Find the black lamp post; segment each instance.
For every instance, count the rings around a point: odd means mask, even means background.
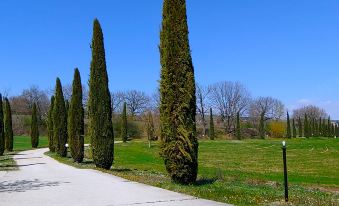
[[[284,179],[285,195],[285,201],[288,202],[288,182],[287,171],[286,156],[286,144],[284,140],[282,143],[283,156],[284,172]]]

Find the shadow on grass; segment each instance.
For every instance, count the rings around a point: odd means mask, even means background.
[[[198,179],[193,185],[198,186],[209,185],[214,183],[219,179],[215,178],[200,178],[202,179]]]
[[[61,184],[66,183],[70,183],[68,182],[48,181],[42,181],[38,179],[33,179],[35,180],[22,180],[10,181],[6,181],[0,182],[0,193],[4,193],[4,192],[8,193],[17,192],[24,192],[32,190],[37,190],[44,187],[49,187],[58,186]]]
[[[111,171],[116,172],[131,172],[132,170],[131,169],[123,168],[112,168]]]
[[[24,167],[36,165],[42,165],[47,163],[35,163],[33,164],[29,164],[15,165],[10,165],[12,164],[8,165],[1,165],[0,168],[15,167]]]

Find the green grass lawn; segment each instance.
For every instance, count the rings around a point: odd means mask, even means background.
[[[227,141],[200,141],[199,152],[199,176],[196,184],[187,186],[172,183],[168,177],[162,160],[159,156],[158,144],[154,143],[151,149],[146,142],[131,142],[124,144],[115,144],[115,161],[111,170],[106,172],[131,180],[140,182],[171,190],[188,194],[203,198],[240,205],[283,204],[284,193],[283,188],[283,172],[281,140],[259,140]],[[339,205],[339,139],[297,139],[287,140],[287,159],[290,190],[290,201],[295,205]],[[64,163],[70,164],[79,168],[95,168],[87,150],[85,162],[81,164],[73,163],[72,158],[62,158],[49,154]]]
[[[31,144],[31,138],[28,136],[15,136],[13,140],[14,140],[13,145],[13,152],[5,152],[4,156],[0,156],[0,171],[7,171],[14,170],[16,169],[15,164],[16,166],[14,159],[13,161],[12,156],[18,152],[32,149]],[[47,147],[48,145],[48,141],[47,137],[39,137],[39,148]]]

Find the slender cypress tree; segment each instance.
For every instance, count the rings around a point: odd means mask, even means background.
[[[298,129],[299,137],[302,137],[303,135],[303,127],[302,122],[300,116],[298,118]]]
[[[331,137],[331,122],[330,117],[329,115],[327,122],[327,131],[326,134],[327,132],[327,137]]]
[[[12,120],[11,107],[8,99],[6,97],[5,100],[5,109],[4,124],[5,142],[5,149],[8,151],[13,151],[13,135],[12,124]]]
[[[189,43],[186,9],[186,0],[164,0],[163,7],[163,18],[160,39],[161,73],[160,87],[161,101],[160,105],[161,135],[163,141],[161,153],[165,163],[168,172],[173,181],[183,184],[189,184],[196,181],[198,166],[198,141],[196,135],[196,127],[195,123],[196,111],[195,78]]]
[[[5,142],[4,125],[4,121],[3,104],[2,96],[0,93],[0,155],[1,157],[4,153],[5,147]]]
[[[39,144],[39,130],[38,123],[37,110],[36,103],[34,103],[33,106],[31,121],[31,142],[32,148],[37,148]]]
[[[241,132],[240,117],[240,113],[238,110],[237,114],[236,129],[236,136],[239,141],[241,138]]]
[[[291,132],[291,128],[289,114],[287,111],[287,138],[291,138],[292,137]]]
[[[114,138],[112,120],[111,98],[108,86],[108,77],[106,67],[103,33],[99,21],[95,18],[93,28],[93,35],[91,49],[92,47],[92,56],[90,72],[89,89],[88,111],[89,113],[89,134],[91,141],[91,146],[93,158],[96,167],[108,169],[112,166],[114,154]]]
[[[259,130],[259,134],[262,139],[265,139],[265,129],[264,118],[264,114],[263,111],[260,115]]]
[[[323,137],[322,123],[322,119],[320,116],[319,121],[318,125],[319,123],[318,128],[320,138],[322,135]]]
[[[297,137],[297,131],[295,123],[295,119],[292,119],[292,137],[295,138]]]
[[[64,98],[62,90],[62,86],[59,78],[57,78],[56,83],[55,94],[55,98],[53,112],[53,138],[55,141],[55,147],[57,152],[60,156],[65,157],[67,156],[67,149],[65,143],[66,145],[67,139],[67,118],[65,104]]]
[[[50,107],[48,113],[48,120],[47,124],[48,130],[48,141],[49,149],[51,152],[55,152],[54,142],[55,143],[53,140],[53,111],[55,98],[54,95],[51,97],[50,103],[51,101]]]
[[[67,100],[65,100],[65,107],[66,121],[66,127],[68,131],[68,120],[69,118],[68,119],[69,115],[69,106],[70,108],[69,101]],[[69,142],[68,132],[66,134],[66,143]]]
[[[209,132],[209,136],[211,140],[214,140],[215,136],[214,123],[213,116],[213,112],[211,107],[210,110],[210,125]]]
[[[154,136],[154,124],[152,114],[150,110],[147,115],[147,135],[149,144],[149,148],[151,148],[151,141],[153,140]]]
[[[309,138],[309,127],[308,118],[306,114],[305,113],[304,124],[304,134],[306,138]]]
[[[127,134],[127,107],[126,102],[124,102],[123,107],[123,111],[121,115],[121,128],[120,132],[121,138],[123,141],[123,142],[127,142],[127,137],[128,139]]]
[[[77,67],[74,74],[72,89],[72,95],[69,107],[68,118],[68,134],[70,146],[71,155],[74,161],[80,163],[83,161],[84,155],[84,110],[82,102],[83,98],[82,97],[82,87],[80,73]]]

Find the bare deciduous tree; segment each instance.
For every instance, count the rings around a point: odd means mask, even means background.
[[[201,85],[197,83],[196,86],[196,97],[197,111],[200,117],[200,121],[202,125],[203,129],[203,135],[207,135],[206,130],[207,123],[206,121],[205,114],[208,113],[209,109],[207,105],[207,98],[210,92],[210,91],[209,87],[206,87]]]
[[[32,86],[28,89],[23,90],[21,97],[25,99],[27,108],[28,111],[32,111],[33,105],[35,103],[37,104],[38,114],[39,114],[39,118],[44,117],[47,115],[49,104],[50,104],[48,96],[46,91],[40,90],[38,86]]]
[[[293,118],[297,119],[298,118],[300,117],[302,120],[305,116],[305,114],[306,114],[308,118],[313,119],[317,119],[321,118],[324,119],[328,117],[328,115],[325,110],[316,106],[312,105],[308,105],[298,109],[293,110]]]
[[[213,106],[219,113],[224,124],[225,130],[227,133],[231,133],[235,131],[235,123],[237,112],[239,112],[241,116],[246,111],[251,99],[249,92],[245,86],[238,82],[234,82],[224,81],[225,82],[220,82],[210,86],[211,95],[211,102]]]
[[[249,113],[252,118],[256,120],[260,119],[260,115],[263,115],[265,121],[273,119],[276,120],[281,119],[284,115],[285,109],[284,105],[280,100],[270,97],[259,97],[257,98],[251,102]]]
[[[136,116],[137,114],[141,114],[149,107],[150,99],[144,92],[135,90],[130,90],[125,93],[125,100],[128,108],[132,116]]]
[[[112,111],[113,113],[120,112],[118,111],[122,110],[122,106],[125,100],[125,96],[124,92],[118,91],[116,92],[111,92],[111,97]]]

